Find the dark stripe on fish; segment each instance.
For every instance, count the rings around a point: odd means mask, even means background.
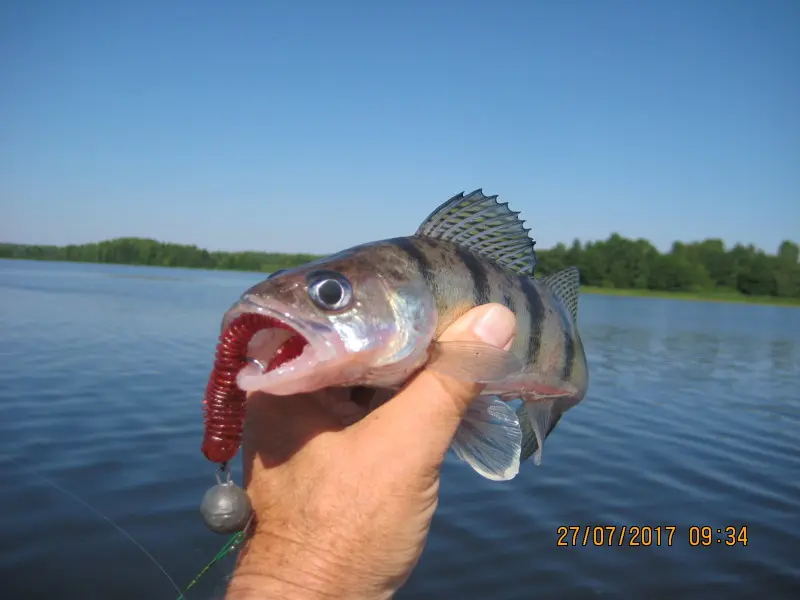
[[[411,238],[407,237],[397,237],[388,242],[405,253],[423,276],[431,289],[435,288],[435,273],[433,268],[425,253],[416,246]]]
[[[519,278],[521,287],[527,301],[530,323],[529,339],[526,356],[526,362],[530,364],[534,363],[538,357],[541,346],[541,339],[544,319],[545,317],[545,309],[543,301],[531,278],[522,274]]]
[[[467,268],[473,281],[473,297],[475,305],[482,305],[490,302],[491,291],[487,273],[482,261],[470,251],[460,246],[456,246],[456,252],[459,258]]]
[[[575,346],[573,337],[570,328],[566,328],[564,332],[564,363],[561,377],[563,381],[569,381],[571,377],[575,361]]]
[[[512,312],[516,314],[516,306],[513,298],[511,294],[505,292],[503,295],[503,302],[506,307]]]

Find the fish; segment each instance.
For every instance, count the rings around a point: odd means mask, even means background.
[[[482,477],[499,482],[514,479],[525,459],[541,465],[543,445],[567,410],[584,400],[589,382],[587,359],[578,327],[579,270],[575,265],[542,277],[535,277],[537,257],[525,222],[503,202],[478,190],[453,196],[435,209],[411,235],[364,243],[290,269],[279,270],[245,291],[223,316],[222,332],[247,315],[259,315],[267,320],[246,343],[247,364],[235,373],[236,386],[245,393],[259,391],[274,395],[298,394],[336,387],[397,391],[422,367],[462,380],[484,384],[481,394],[470,404],[449,448]],[[442,331],[471,308],[489,303],[501,303],[515,314],[518,323],[511,346],[506,350],[477,342],[439,341]]]

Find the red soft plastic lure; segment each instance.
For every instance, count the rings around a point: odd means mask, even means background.
[[[259,330],[279,328],[294,331],[289,327],[276,319],[261,314],[245,313],[235,318],[220,336],[213,369],[210,375],[204,399],[204,410],[205,430],[202,445],[202,452],[211,462],[224,463],[232,459],[238,451],[241,443],[245,414],[246,393],[238,387],[236,380],[237,374],[246,364],[248,343]],[[271,359],[266,370],[272,370],[299,356],[308,342],[295,331],[293,336],[282,345]]]

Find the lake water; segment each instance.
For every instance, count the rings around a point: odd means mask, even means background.
[[[800,309],[598,296],[582,296],[578,315],[591,369],[590,390],[584,402],[568,412],[546,443],[541,468],[527,462],[516,479],[503,485],[485,480],[452,457],[445,465],[440,504],[426,551],[400,598],[489,598],[512,599],[630,598],[668,599],[800,598]],[[7,461],[8,457],[64,486],[122,526],[157,558],[183,588],[226,541],[205,529],[197,510],[203,493],[213,482],[213,467],[198,451],[202,432],[201,403],[223,312],[260,274],[0,260],[0,515],[0,595],[4,600],[68,598],[169,599],[177,596],[164,576],[117,530],[67,495]],[[587,544],[559,546],[558,527],[668,527],[648,546]],[[747,526],[747,544],[692,546],[691,526],[719,529]],[[229,558],[203,576],[187,598],[221,597],[232,562]]]

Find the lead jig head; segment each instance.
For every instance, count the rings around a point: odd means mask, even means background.
[[[252,508],[250,500],[246,492],[232,481],[227,463],[224,463],[215,475],[218,483],[207,490],[201,502],[200,511],[206,526],[213,531],[220,534],[229,534],[241,531],[246,527],[252,514]],[[221,480],[220,473],[225,474],[225,480]]]

